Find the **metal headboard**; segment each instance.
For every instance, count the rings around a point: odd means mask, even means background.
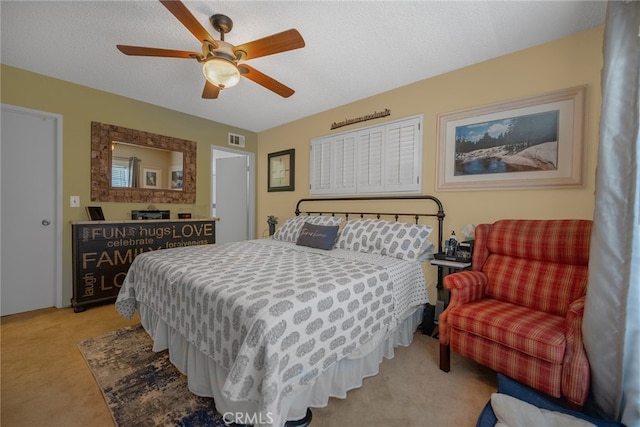
[[[374,216],[378,219],[383,216],[393,216],[397,222],[400,217],[413,217],[417,225],[421,217],[436,217],[438,221],[438,252],[442,252],[443,230],[443,222],[445,215],[441,201],[436,197],[428,195],[417,195],[413,196],[383,196],[361,197],[314,198],[306,198],[300,199],[296,205],[295,213],[296,217],[303,213],[308,215],[315,214],[320,215],[329,214],[333,216],[343,215],[347,221],[350,215],[354,215],[362,217],[366,216]],[[412,212],[367,212],[350,210],[348,211],[337,211],[332,209],[322,210],[301,210],[300,207],[303,203],[311,202],[315,203],[320,202],[341,202],[364,201],[405,201],[408,200],[428,200],[434,202],[437,208],[437,212],[422,212],[418,213]]]

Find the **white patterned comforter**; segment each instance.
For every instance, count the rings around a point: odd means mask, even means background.
[[[129,270],[116,302],[116,308],[124,317],[131,318],[138,303],[143,303],[200,350],[230,372],[222,391],[230,400],[258,402],[263,412],[279,413],[280,402],[298,390],[313,384],[314,379],[330,366],[368,343],[380,340],[417,307],[428,302],[424,275],[419,263],[339,249],[324,251],[268,239],[161,250],[137,255]]]

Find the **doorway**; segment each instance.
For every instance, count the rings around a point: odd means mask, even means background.
[[[2,124],[0,144],[0,183],[1,201],[0,217],[1,285],[2,293],[0,315],[7,315],[54,306],[62,308],[62,116],[55,114],[2,104],[1,109]]]
[[[216,243],[224,243],[251,239],[255,239],[255,154],[231,149],[212,147],[211,216],[219,218],[216,228]]]

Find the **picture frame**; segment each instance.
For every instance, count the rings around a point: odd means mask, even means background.
[[[161,176],[161,170],[156,168],[143,168],[143,173],[141,179],[141,183],[143,188],[156,189],[160,188]]]
[[[584,168],[583,151],[585,132],[585,106],[586,86],[578,86],[529,97],[438,115],[436,191],[454,191],[577,187],[583,185]]]
[[[100,221],[105,220],[105,219],[102,208],[99,206],[88,206],[87,205],[86,210],[88,217],[91,221]]]
[[[268,185],[268,192],[287,191],[294,191],[295,187],[295,149],[289,149],[268,154],[268,175],[267,179]]]
[[[169,183],[169,188],[172,190],[179,190],[179,191],[183,189],[183,168],[180,166],[170,166]]]

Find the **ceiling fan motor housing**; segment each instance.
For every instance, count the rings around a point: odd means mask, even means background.
[[[228,16],[221,14],[215,14],[210,17],[210,21],[214,29],[221,34],[221,40],[224,40],[224,33],[228,33],[232,30],[233,26],[233,22]]]
[[[205,56],[205,61],[214,57],[223,58],[231,62],[236,63],[239,58],[233,51],[234,46],[230,44],[223,41],[218,41],[218,46],[217,48],[210,44],[205,42],[206,48],[202,50]]]

